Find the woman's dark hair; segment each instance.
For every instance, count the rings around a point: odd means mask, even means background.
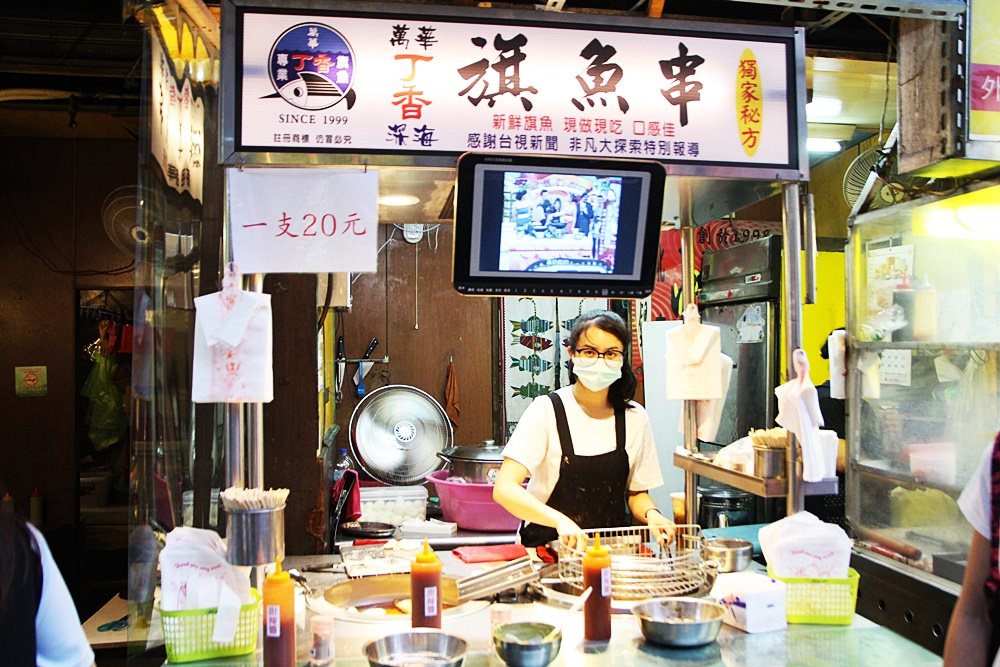
[[[596,327],[618,338],[621,342],[625,353],[621,373],[621,377],[610,386],[608,396],[609,403],[614,407],[631,408],[629,401],[633,398],[637,385],[637,380],[628,361],[627,347],[630,337],[627,325],[620,315],[610,310],[593,310],[582,314],[578,317],[568,338],[568,345],[570,349],[575,350],[583,333],[591,327]],[[571,364],[570,369],[570,383],[575,383],[577,379]]]

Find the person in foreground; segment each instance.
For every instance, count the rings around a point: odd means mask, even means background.
[[[0,512],[0,663],[7,667],[81,667],[94,665],[94,654],[86,638],[69,592],[44,538],[35,527],[14,514]]]
[[[998,545],[1000,541],[1000,452],[1000,432],[991,447],[987,447],[979,466],[960,496],[957,503],[974,530],[961,590],[952,614],[946,638],[944,660],[945,667],[968,666],[982,667],[988,665],[1000,667],[1000,656],[997,652],[999,613],[1000,569],[998,565]]]
[[[585,529],[629,526],[633,520],[663,530],[668,540],[673,534],[674,524],[657,509],[647,490],[664,484],[645,408],[632,401],[637,381],[625,358],[625,342],[630,338],[623,318],[611,311],[599,310],[580,315],[568,338],[571,385],[535,399],[525,411],[502,453],[504,458],[494,486],[493,499],[523,521],[520,534],[522,544],[536,548],[558,539],[579,550],[586,547]],[[530,476],[526,489],[521,485]]]

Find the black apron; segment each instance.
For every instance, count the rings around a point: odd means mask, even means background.
[[[610,452],[594,456],[579,456],[575,454],[564,406],[557,393],[549,393],[548,397],[552,400],[562,454],[558,480],[546,504],[566,515],[584,529],[625,526],[630,524],[627,506],[627,487],[629,472],[629,461],[625,446],[625,410],[621,407],[615,407],[616,448]],[[544,545],[558,538],[556,528],[530,523],[522,524],[519,532],[522,544],[531,547]]]

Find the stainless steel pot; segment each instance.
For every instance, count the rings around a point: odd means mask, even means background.
[[[480,445],[451,447],[437,453],[438,457],[449,463],[449,475],[463,477],[474,483],[483,483],[490,484],[494,483],[503,460],[502,453],[502,447],[495,444],[494,440],[487,440]]]

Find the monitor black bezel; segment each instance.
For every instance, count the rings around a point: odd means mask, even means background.
[[[644,298],[651,294],[655,281],[666,174],[663,164],[652,160],[490,153],[466,153],[458,158],[456,174],[455,221],[453,232],[453,286],[461,294],[479,296],[561,296],[627,299]],[[482,170],[476,170],[479,165],[524,171],[546,171],[601,170],[610,174],[635,175],[640,174],[648,176],[646,195],[648,199],[642,238],[635,241],[642,242],[639,277],[630,279],[602,280],[601,276],[589,275],[584,278],[573,278],[559,273],[539,273],[527,278],[517,276],[485,277],[472,275],[470,258],[473,248],[474,221],[483,219],[476,215],[475,205],[483,188]]]

